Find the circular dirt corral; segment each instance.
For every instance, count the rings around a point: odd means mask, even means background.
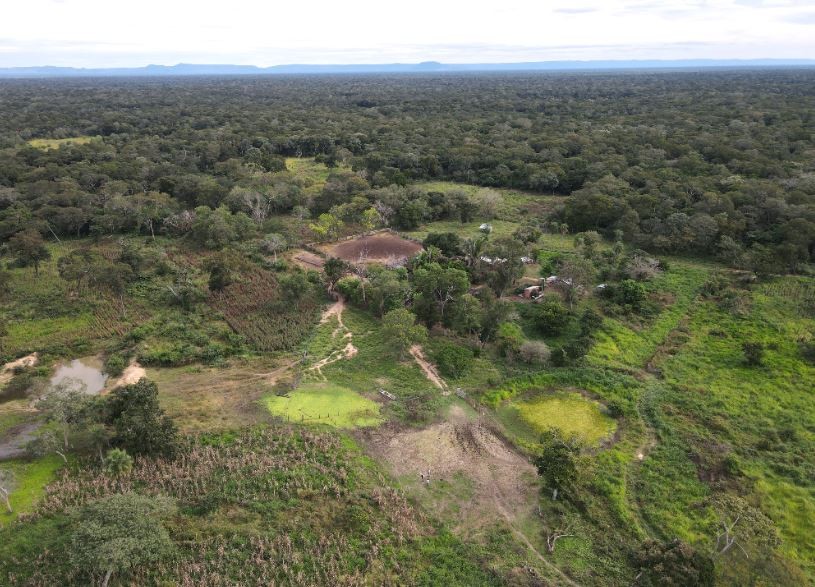
[[[363,236],[321,247],[328,255],[340,258],[351,263],[384,262],[409,259],[423,248],[420,244],[400,237],[394,234],[385,232],[369,236]]]

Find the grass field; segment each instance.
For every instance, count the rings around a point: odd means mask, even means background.
[[[347,388],[327,383],[310,383],[290,392],[288,396],[268,396],[264,401],[272,414],[288,421],[315,424],[324,424],[337,428],[373,427],[382,422],[378,404]]]
[[[549,428],[556,428],[567,436],[574,435],[587,445],[594,446],[610,436],[616,428],[616,421],[602,412],[599,403],[587,399],[575,392],[557,392],[537,396],[531,399],[512,403],[508,408],[517,411],[519,418],[531,427],[535,432],[540,433]]]
[[[14,477],[13,489],[10,500],[14,513],[7,513],[4,502],[0,507],[0,526],[17,518],[20,514],[32,511],[34,506],[43,495],[46,485],[54,479],[57,471],[63,464],[62,459],[57,454],[31,461],[16,460],[0,463],[0,467],[11,471]]]

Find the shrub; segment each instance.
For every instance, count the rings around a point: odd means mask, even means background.
[[[764,355],[764,345],[759,342],[748,341],[743,343],[742,347],[747,364],[751,366],[756,366],[761,365]]]
[[[525,341],[521,346],[518,352],[520,358],[525,362],[531,364],[544,364],[548,363],[551,357],[551,351],[547,345],[541,341]]]
[[[437,345],[433,358],[439,369],[443,375],[454,379],[463,376],[469,368],[473,355],[470,349],[451,343],[445,342]]]
[[[558,335],[565,329],[569,321],[569,312],[562,303],[553,297],[547,296],[540,302],[533,306],[532,317],[536,329],[543,334],[548,335]]]
[[[128,362],[126,357],[118,353],[114,353],[107,357],[104,364],[104,370],[106,374],[112,377],[117,377],[122,374]]]
[[[496,340],[498,349],[502,356],[510,356],[516,354],[519,350],[523,342],[523,333],[520,327],[516,324],[509,322],[504,322],[498,325],[496,336]]]

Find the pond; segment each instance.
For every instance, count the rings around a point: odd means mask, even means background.
[[[68,364],[64,364],[59,366],[50,381],[51,385],[69,384],[73,388],[76,381],[76,387],[81,387],[84,392],[91,394],[99,394],[104,388],[108,377],[101,370],[101,365],[95,367],[93,359],[75,359]]]

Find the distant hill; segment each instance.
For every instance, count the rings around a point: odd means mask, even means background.
[[[179,64],[171,66],[157,65],[129,68],[84,68],[45,66],[0,68],[0,78],[47,78],[58,77],[185,76],[303,74],[353,74],[398,73],[558,71],[616,70],[647,69],[651,70],[750,67],[815,67],[815,59],[770,59],[736,60],[697,59],[693,60],[614,60],[592,61],[554,61],[502,63],[447,64],[433,61],[411,64],[295,64],[260,67],[249,65],[219,64]]]

